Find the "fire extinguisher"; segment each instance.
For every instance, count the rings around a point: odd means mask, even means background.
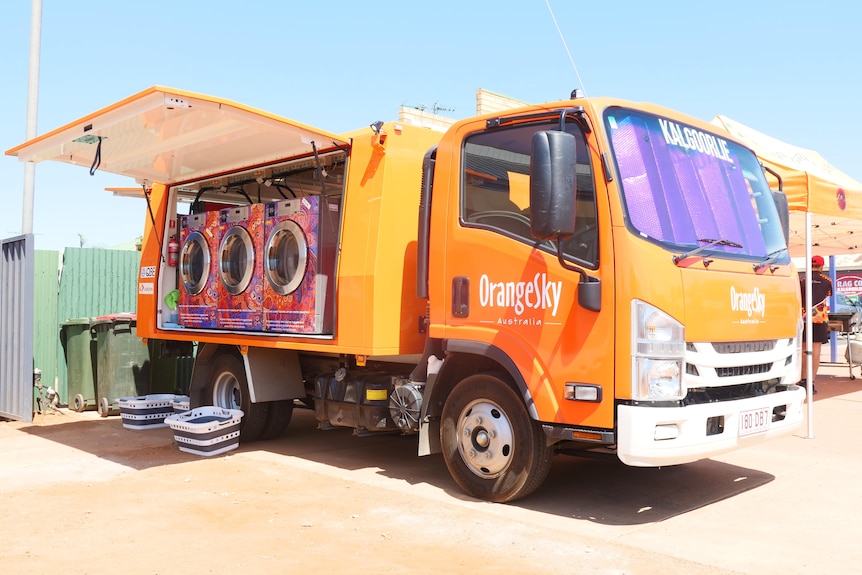
[[[168,265],[175,268],[178,264],[179,258],[179,249],[180,247],[179,242],[176,236],[172,236],[168,243]]]

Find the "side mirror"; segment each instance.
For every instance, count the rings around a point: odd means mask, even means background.
[[[576,211],[576,138],[571,134],[557,130],[536,132],[532,139],[530,175],[531,233],[535,238],[558,240],[572,235],[575,231]],[[589,277],[581,268],[568,264],[563,257],[561,245],[559,240],[557,257],[562,267],[579,273],[581,277],[578,287],[578,304],[589,311],[601,311],[601,282],[596,278]]]
[[[784,235],[785,242],[789,247],[790,225],[789,204],[786,194],[782,191],[778,191],[772,190],[772,194],[778,213],[779,220],[781,224]]]
[[[532,140],[530,176],[531,232],[536,239],[555,239],[561,236],[570,236],[575,232],[576,162],[576,141],[574,135],[560,131],[541,131],[534,134]]]

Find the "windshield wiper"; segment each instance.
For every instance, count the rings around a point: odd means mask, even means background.
[[[703,238],[696,241],[705,244],[705,245],[699,247],[679,255],[673,255],[673,262],[678,265],[680,261],[684,260],[714,246],[722,246],[736,248],[742,248],[742,245],[725,239],[717,239]],[[712,260],[704,259],[704,263],[707,267]]]
[[[772,252],[764,257],[764,259],[760,262],[752,265],[754,271],[757,271],[764,267],[765,267],[778,259],[782,253],[787,251],[787,246],[778,250]],[[770,266],[770,271],[774,273],[777,268],[776,266]]]

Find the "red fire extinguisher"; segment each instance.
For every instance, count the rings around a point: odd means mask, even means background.
[[[168,265],[175,268],[178,264],[179,258],[179,251],[180,245],[178,240],[176,236],[172,236],[168,243]]]

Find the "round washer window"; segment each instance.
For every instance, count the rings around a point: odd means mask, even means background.
[[[180,274],[183,287],[189,295],[198,295],[203,291],[209,278],[210,260],[209,249],[205,237],[199,232],[195,231],[188,235],[182,246],[180,254]]]
[[[252,279],[254,264],[254,252],[252,239],[246,228],[239,226],[233,226],[225,235],[220,245],[219,272],[221,282],[230,295],[238,295],[244,292]]]
[[[274,291],[280,295],[287,295],[295,291],[300,285],[305,277],[308,249],[305,235],[299,225],[289,219],[279,223],[270,234],[266,246],[266,257],[265,264],[267,280]]]

